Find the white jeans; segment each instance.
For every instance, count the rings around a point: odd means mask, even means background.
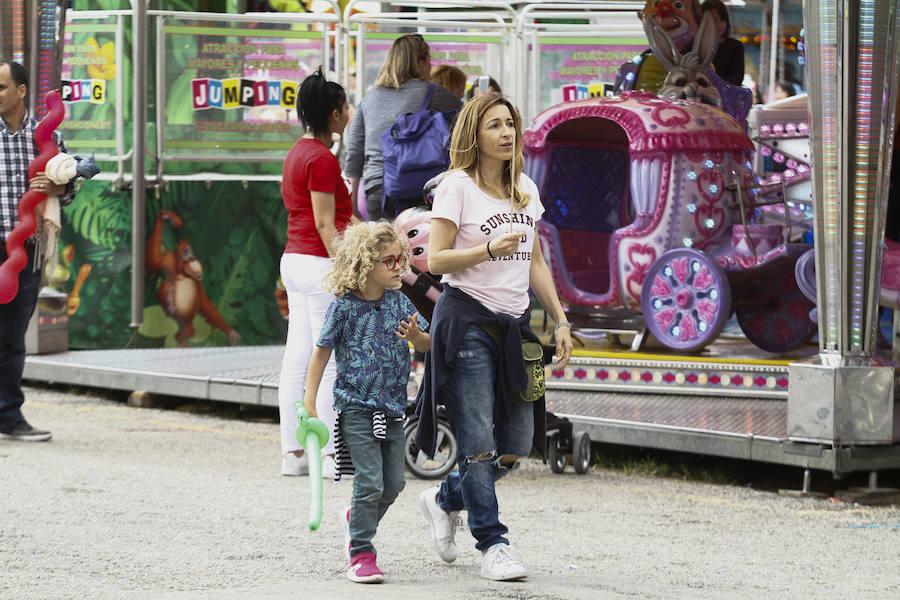
[[[295,436],[297,418],[294,402],[303,399],[309,361],[323,326],[326,313],[333,298],[332,294],[323,288],[323,277],[331,270],[331,259],[322,257],[291,253],[282,255],[280,266],[282,281],[287,292],[289,308],[288,331],[279,384],[279,400],[282,454],[302,449]],[[333,387],[336,376],[335,358],[333,353],[324,371],[316,399],[316,409],[319,417],[328,428],[330,436],[328,442],[322,449],[322,454],[334,454],[334,447],[332,437],[336,415],[333,405]]]

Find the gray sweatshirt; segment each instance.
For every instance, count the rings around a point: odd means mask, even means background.
[[[417,111],[423,102],[429,83],[421,79],[407,81],[399,89],[380,86],[373,87],[363,98],[349,126],[344,167],[347,177],[363,177],[362,190],[382,184],[383,162],[380,141],[381,134],[392,126],[398,116],[404,113]],[[457,110],[461,108],[461,101],[444,87],[437,85],[429,109],[444,111]]]

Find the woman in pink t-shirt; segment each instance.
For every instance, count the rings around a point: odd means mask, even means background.
[[[537,339],[530,328],[529,287],[533,289],[545,312],[558,323],[553,331],[559,368],[566,366],[572,350],[571,332],[537,238],[536,225],[543,212],[537,187],[522,171],[522,120],[516,108],[501,94],[489,93],[467,102],[457,118],[451,141],[451,170],[436,190],[430,229],[428,263],[430,272],[443,275],[444,290],[434,309],[431,330],[433,345],[426,362],[425,378],[419,396],[420,425],[417,440],[427,453],[434,448],[433,439],[428,439],[425,420],[437,404],[444,404],[458,443],[458,471],[449,475],[439,487],[425,490],[418,499],[431,528],[437,553],[446,563],[457,557],[454,523],[463,507],[467,509],[469,527],[482,554],[481,576],[493,580],[520,580],[528,575],[509,550],[506,527],[500,522],[494,483],[517,466],[518,457],[529,453],[533,446],[543,453],[546,418],[544,401],[522,402],[510,399],[516,373],[522,373],[522,338]]]
[[[331,268],[332,238],[354,218],[348,189],[342,177],[340,165],[329,149],[333,134],[341,134],[349,121],[349,108],[343,88],[335,82],[327,81],[319,69],[304,80],[299,89],[297,99],[297,115],[307,131],[287,154],[283,169],[283,200],[288,211],[287,242],[280,266],[281,275],[288,297],[288,331],[279,384],[279,398],[283,475],[302,475],[308,472],[307,459],[295,436],[297,421],[294,402],[303,398],[308,362],[324,322],[326,311],[333,297],[323,286],[323,277]],[[332,430],[336,416],[333,406],[332,388],[336,373],[333,359],[327,367],[318,393],[317,410],[320,417]],[[330,439],[322,451],[324,458],[323,475],[333,475],[333,444]]]

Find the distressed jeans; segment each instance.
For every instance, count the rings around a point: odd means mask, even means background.
[[[372,409],[351,406],[343,410],[339,415],[342,437],[350,452],[355,471],[349,523],[351,542],[350,555],[354,556],[363,552],[376,552],[372,542],[379,522],[405,486],[404,463],[405,436],[402,422],[387,420],[386,439],[380,440],[373,435]]]
[[[21,385],[25,361],[25,336],[28,324],[37,303],[42,271],[33,269],[35,248],[31,243],[24,245],[28,255],[28,262],[18,276],[19,288],[16,297],[8,304],[0,304],[0,427],[6,428],[24,420],[21,408],[24,402],[24,396]],[[6,244],[0,240],[0,264],[7,259]]]
[[[509,543],[504,536],[509,529],[499,521],[499,510],[494,483],[510,472],[511,468],[502,465],[499,458],[505,455],[525,456],[531,451],[534,425],[532,403],[513,402],[511,411],[501,423],[494,423],[497,344],[481,326],[472,324],[468,328],[454,358],[453,369],[449,382],[443,387],[441,400],[445,405],[452,429],[458,444],[458,471],[451,473],[442,483],[437,502],[446,512],[467,509],[469,529],[477,541],[476,548],[482,551],[497,543]],[[480,454],[483,458],[472,460]]]

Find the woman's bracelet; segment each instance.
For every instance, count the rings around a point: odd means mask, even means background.
[[[553,336],[555,337],[556,332],[562,327],[567,327],[571,329],[572,325],[570,322],[566,321],[561,321],[556,324],[553,331]]]
[[[490,240],[489,240],[486,245],[486,249],[488,254],[491,259],[493,259],[495,258],[493,254],[491,253],[490,248]]]

